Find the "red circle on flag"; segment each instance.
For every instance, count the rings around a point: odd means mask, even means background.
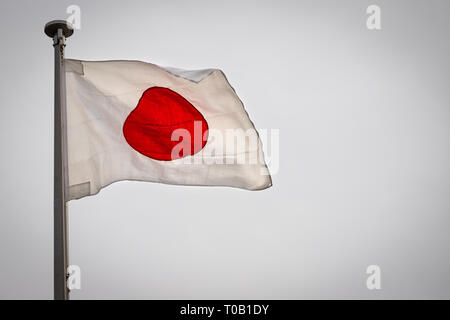
[[[136,107],[128,116],[123,125],[123,133],[126,140],[131,147],[140,153],[153,159],[166,161],[180,158],[197,153],[206,145],[208,125],[202,114],[188,101],[183,97],[171,89],[160,87],[151,87],[143,93]],[[184,139],[191,139],[187,141]]]

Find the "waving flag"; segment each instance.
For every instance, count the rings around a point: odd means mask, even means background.
[[[264,189],[271,186],[271,179],[264,160],[261,141],[240,100],[222,72],[215,69],[189,71],[171,68],[163,68],[153,64],[135,61],[118,61],[90,62],[75,60],[66,60],[66,95],[67,105],[66,116],[67,164],[68,183],[66,189],[66,200],[76,199],[95,194],[102,188],[116,181],[125,180],[135,180],[184,185],[230,186],[252,190]]]

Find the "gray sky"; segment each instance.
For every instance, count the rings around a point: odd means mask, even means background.
[[[88,60],[133,59],[189,69],[221,68],[237,91],[257,129],[280,129],[280,170],[273,177],[273,188],[258,193],[228,188],[183,187],[139,182],[120,182],[105,188],[99,195],[70,202],[70,263],[81,266],[83,289],[72,292],[72,299],[109,298],[299,299],[306,298],[450,298],[450,196],[450,82],[448,1],[375,1],[358,0],[332,1],[133,1],[98,1],[1,1],[0,6],[0,34],[3,43],[0,62],[0,144],[3,151],[0,166],[0,298],[52,298],[52,224],[53,50],[50,39],[42,33],[47,20],[67,18],[66,8],[73,3],[81,7],[81,28],[68,40],[67,57]],[[382,30],[370,31],[366,28],[366,7],[375,3],[381,7]],[[366,289],[366,267],[373,264],[381,266],[381,291]]]

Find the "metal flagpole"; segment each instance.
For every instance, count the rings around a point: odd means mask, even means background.
[[[66,177],[66,143],[65,117],[66,102],[65,95],[65,74],[64,55],[65,39],[69,37],[73,34],[73,28],[67,21],[61,20],[55,20],[47,23],[44,30],[45,34],[53,39],[55,71],[54,92],[54,300],[69,300],[69,290],[66,284],[67,280],[68,254],[68,237],[65,192]]]

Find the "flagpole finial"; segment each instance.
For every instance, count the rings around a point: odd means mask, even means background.
[[[66,38],[70,37],[73,33],[74,32],[74,28],[72,24],[65,20],[55,20],[48,22],[45,26],[44,30],[45,34],[51,38],[54,38],[58,31],[58,29],[61,29],[63,34]]]

